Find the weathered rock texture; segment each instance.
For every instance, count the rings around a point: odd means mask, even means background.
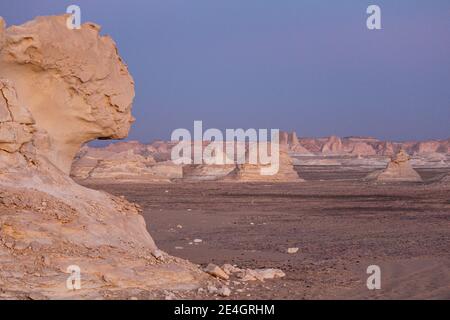
[[[123,199],[82,187],[72,181],[68,175],[72,159],[82,144],[93,139],[122,138],[126,136],[133,119],[130,112],[134,94],[133,81],[118,53],[112,38],[99,35],[99,27],[93,24],[84,24],[80,30],[71,30],[66,27],[66,16],[38,17],[24,25],[7,28],[0,17],[0,288],[0,298],[108,297],[111,292],[120,292],[135,289],[152,291],[167,288],[184,288],[197,286],[203,275],[197,268],[184,261],[170,257],[160,252],[147,231],[143,217],[139,213],[139,208]],[[66,288],[67,268],[71,265],[77,265],[81,268],[82,290],[71,291]]]
[[[285,147],[280,146],[278,162],[279,162],[279,168],[277,173],[272,175],[263,175],[260,170],[264,167],[271,167],[269,165],[257,163],[258,164],[253,164],[248,161],[242,164],[237,164],[232,172],[223,178],[223,180],[228,181],[251,182],[295,182],[304,181],[299,176],[294,168],[292,159],[289,155]],[[270,144],[268,144],[268,148],[270,151]]]
[[[377,171],[370,174],[367,178],[368,180],[374,179],[378,181],[393,182],[398,182],[402,181],[409,182],[419,182],[423,180],[418,173],[414,170],[409,162],[410,158],[408,154],[404,150],[400,150],[397,154],[388,164],[386,169],[381,171]]]
[[[286,132],[280,132],[280,144],[287,145],[289,152],[298,155],[313,155],[334,156],[338,155],[371,156],[394,156],[401,148],[413,155],[424,156],[434,156],[437,154],[449,154],[449,148],[450,144],[449,140],[413,141],[401,142],[383,141],[370,137],[345,137],[341,138],[336,136],[332,136],[325,138],[298,138],[295,132],[288,133]]]
[[[113,183],[116,182],[168,182],[174,179],[181,179],[183,174],[182,170],[182,166],[173,164],[171,161],[165,161],[157,162],[143,145],[136,145],[132,141],[126,150],[126,143],[119,146],[110,146],[106,148],[97,148],[83,147],[83,150],[77,156],[72,166],[71,176],[80,181],[85,180],[91,182]]]

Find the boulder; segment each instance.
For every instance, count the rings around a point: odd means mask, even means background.
[[[343,153],[343,146],[342,142],[340,138],[336,136],[330,136],[326,142],[322,147],[321,152],[325,154],[338,154]]]
[[[161,252],[149,234],[139,208],[123,199],[103,192],[88,189],[77,184],[68,176],[73,158],[83,144],[94,139],[117,139],[126,137],[132,121],[131,108],[134,92],[134,83],[111,38],[99,34],[100,27],[91,23],[83,24],[79,30],[67,29],[66,22],[68,16],[39,17],[22,25],[5,28],[4,21],[0,18],[0,257],[1,298],[82,298],[101,299],[112,295],[126,299],[137,288],[151,292],[168,288],[174,291],[202,286],[208,277],[194,265]],[[71,287],[70,277],[74,270],[81,272],[81,291]]]
[[[402,148],[395,157],[393,157],[384,170],[376,171],[368,175],[365,179],[387,182],[421,182],[422,178],[420,176],[412,167],[409,161],[410,159],[409,155]]]
[[[87,148],[81,151],[72,165],[71,176],[77,179],[87,182],[115,183],[126,182],[168,182],[174,179],[182,179],[182,167],[173,163],[170,161],[156,162],[152,156],[147,152],[146,146],[133,142],[123,142],[118,146],[114,144],[104,148]]]
[[[266,175],[261,173],[263,168],[269,169],[272,164],[261,164],[259,157],[256,164],[249,161],[249,154],[254,150],[261,147],[257,142],[248,146],[245,163],[240,164],[236,164],[235,168],[228,175],[223,178],[224,181],[251,182],[299,182],[304,180],[300,178],[297,172],[294,168],[292,159],[287,152],[286,147],[280,146],[277,167],[278,165],[278,171],[273,174]],[[268,150],[272,150],[270,144],[267,144]],[[272,159],[276,161],[276,158]]]

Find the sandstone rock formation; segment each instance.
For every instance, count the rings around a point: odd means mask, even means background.
[[[170,161],[156,162],[147,150],[146,146],[135,142],[130,142],[111,145],[105,148],[96,148],[84,147],[78,155],[72,166],[71,176],[80,181],[109,183],[124,182],[168,182],[174,179],[182,179],[182,167],[174,164]]]
[[[343,149],[343,146],[342,142],[340,138],[336,136],[330,136],[328,140],[322,147],[321,152],[325,154],[337,154],[342,153]]]
[[[350,148],[350,153],[356,155],[360,156],[362,155],[367,156],[374,155],[376,154],[376,150],[369,144],[364,142],[355,142]]]
[[[298,145],[299,143],[299,141],[297,135],[295,131],[294,131],[289,134],[288,139],[289,144],[294,145]]]
[[[301,144],[299,140],[295,131],[294,131],[290,133],[284,131],[280,131],[280,136],[279,141],[280,145],[286,148],[287,148],[288,152],[290,152],[294,153],[298,155],[312,155],[312,153]]]
[[[272,175],[265,175],[261,174],[261,168],[271,166],[269,165],[259,163],[255,164],[250,163],[248,159],[242,164],[237,164],[235,167],[223,180],[228,181],[251,182],[294,182],[305,181],[299,177],[299,176],[294,168],[292,158],[289,156],[286,148],[280,145],[278,162],[279,169],[277,173]],[[246,158],[248,158],[251,148],[259,148],[258,144],[254,144],[249,146],[247,151]],[[270,151],[270,144],[268,144],[268,148]]]
[[[6,28],[4,21],[0,18],[0,256],[0,298],[48,298],[77,297],[104,298],[121,293],[127,296],[126,290],[157,290],[165,288],[194,288],[206,276],[190,263],[169,256],[159,251],[148,232],[138,207],[121,198],[85,188],[73,182],[68,176],[72,159],[82,144],[93,139],[124,138],[133,120],[130,111],[134,94],[133,81],[111,38],[99,35],[99,28],[96,24],[84,23],[79,31],[66,28],[66,16],[38,17],[23,25]],[[82,283],[82,290],[69,290],[66,281],[75,266],[80,268]]]
[[[367,180],[374,180],[386,182],[420,182],[423,180],[420,176],[412,167],[409,162],[410,157],[402,148],[397,154],[388,164],[386,169],[381,171],[377,171],[372,173],[368,175]]]
[[[234,170],[235,166],[235,159],[231,159],[233,158],[227,154],[227,148],[231,148],[232,150],[236,150],[237,143],[229,142],[223,142],[223,147],[214,148],[211,152],[211,160],[213,163],[208,164],[204,163],[200,164],[183,165],[183,179],[187,181],[207,181],[220,180],[227,176],[230,172]],[[202,152],[205,152],[205,148],[211,143],[207,142],[203,144]],[[192,151],[192,155],[195,153]]]

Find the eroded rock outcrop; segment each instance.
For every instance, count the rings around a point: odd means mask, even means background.
[[[170,161],[166,161],[156,162],[145,146],[134,142],[128,143],[120,143],[120,145],[111,145],[105,148],[98,148],[84,147],[82,151],[78,154],[72,166],[71,176],[81,182],[119,183],[122,182],[169,182],[174,179],[182,179],[182,167]]]
[[[186,181],[216,181],[221,180],[229,174],[235,167],[234,160],[232,156],[228,156],[227,151],[227,147],[234,147],[233,143],[223,142],[223,146],[215,148],[211,151],[210,163],[183,165],[183,179]],[[205,152],[205,148],[210,144],[206,142],[203,148],[202,147],[202,152]],[[194,154],[194,151],[191,153]]]
[[[418,173],[414,170],[409,162],[410,158],[408,154],[402,148],[397,154],[388,164],[386,169],[382,170],[376,171],[368,175],[367,179],[385,182],[421,182],[422,179]]]
[[[70,165],[75,154],[83,143],[98,138],[125,138],[133,119],[130,112],[134,93],[133,81],[111,38],[99,35],[99,27],[94,24],[84,24],[79,31],[66,28],[66,16],[38,17],[24,25],[5,28],[4,20],[0,18],[0,264],[0,298],[26,298],[31,296],[43,298],[79,297],[106,298],[113,292],[125,292],[130,289],[149,290],[195,287],[204,276],[197,268],[185,261],[171,257],[159,251],[148,232],[138,207],[120,198],[82,187],[69,178]],[[83,289],[73,291],[66,288],[67,268],[72,265],[80,267]]]
[[[279,162],[276,164],[277,170],[274,174],[262,174],[262,169],[274,168],[274,163],[268,164],[261,164],[259,157],[257,163],[253,163],[247,159],[252,151],[252,149],[257,149],[262,147],[256,143],[254,143],[248,147],[246,154],[246,162],[241,164],[236,164],[235,169],[223,178],[224,181],[251,182],[297,182],[304,181],[298,174],[293,165],[293,160],[289,155],[286,147],[280,145],[278,158],[273,158],[273,161]],[[267,143],[268,150],[271,150],[270,143]]]

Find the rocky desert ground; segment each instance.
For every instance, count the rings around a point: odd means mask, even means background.
[[[394,142],[368,137],[345,137],[301,138],[294,132],[281,134],[278,172],[270,177],[258,174],[267,164],[242,164],[238,163],[181,165],[171,161],[172,141],[155,141],[148,144],[135,141],[116,143],[99,149],[86,144],[97,139],[125,139],[134,120],[131,111],[134,95],[134,81],[113,40],[101,34],[99,25],[85,22],[76,32],[66,26],[67,15],[37,18],[22,25],[8,27],[0,16],[0,299],[131,299],[222,298],[233,299],[386,298],[449,298],[450,190],[449,168],[450,140]],[[379,265],[382,271],[382,290],[370,291],[365,287],[367,265]],[[245,159],[249,156],[252,146],[244,142]],[[216,150],[215,156],[225,158],[224,150]],[[208,147],[211,141],[205,141],[201,147]]]
[[[287,275],[281,279],[242,282],[238,277],[222,281],[230,290],[230,299],[450,299],[450,185],[448,181],[450,167],[419,168],[414,172],[421,177],[421,182],[384,182],[365,178],[380,170],[366,167],[380,160],[373,159],[362,163],[360,159],[334,156],[330,158],[317,157],[315,166],[310,158],[305,165],[295,165],[296,172],[306,180],[295,182],[238,182],[206,181],[196,182],[179,180],[172,183],[127,183],[87,184],[88,187],[104,190],[127,199],[140,205],[149,230],[162,250],[176,256],[181,257],[204,267],[211,263],[218,265],[231,264],[241,268],[260,269],[273,268],[282,270]],[[382,272],[382,290],[368,290],[366,284],[368,276],[366,270],[369,265],[379,265]],[[173,298],[221,298],[214,292],[205,288],[187,295],[173,293]],[[334,165],[323,165],[326,161],[339,163]]]

